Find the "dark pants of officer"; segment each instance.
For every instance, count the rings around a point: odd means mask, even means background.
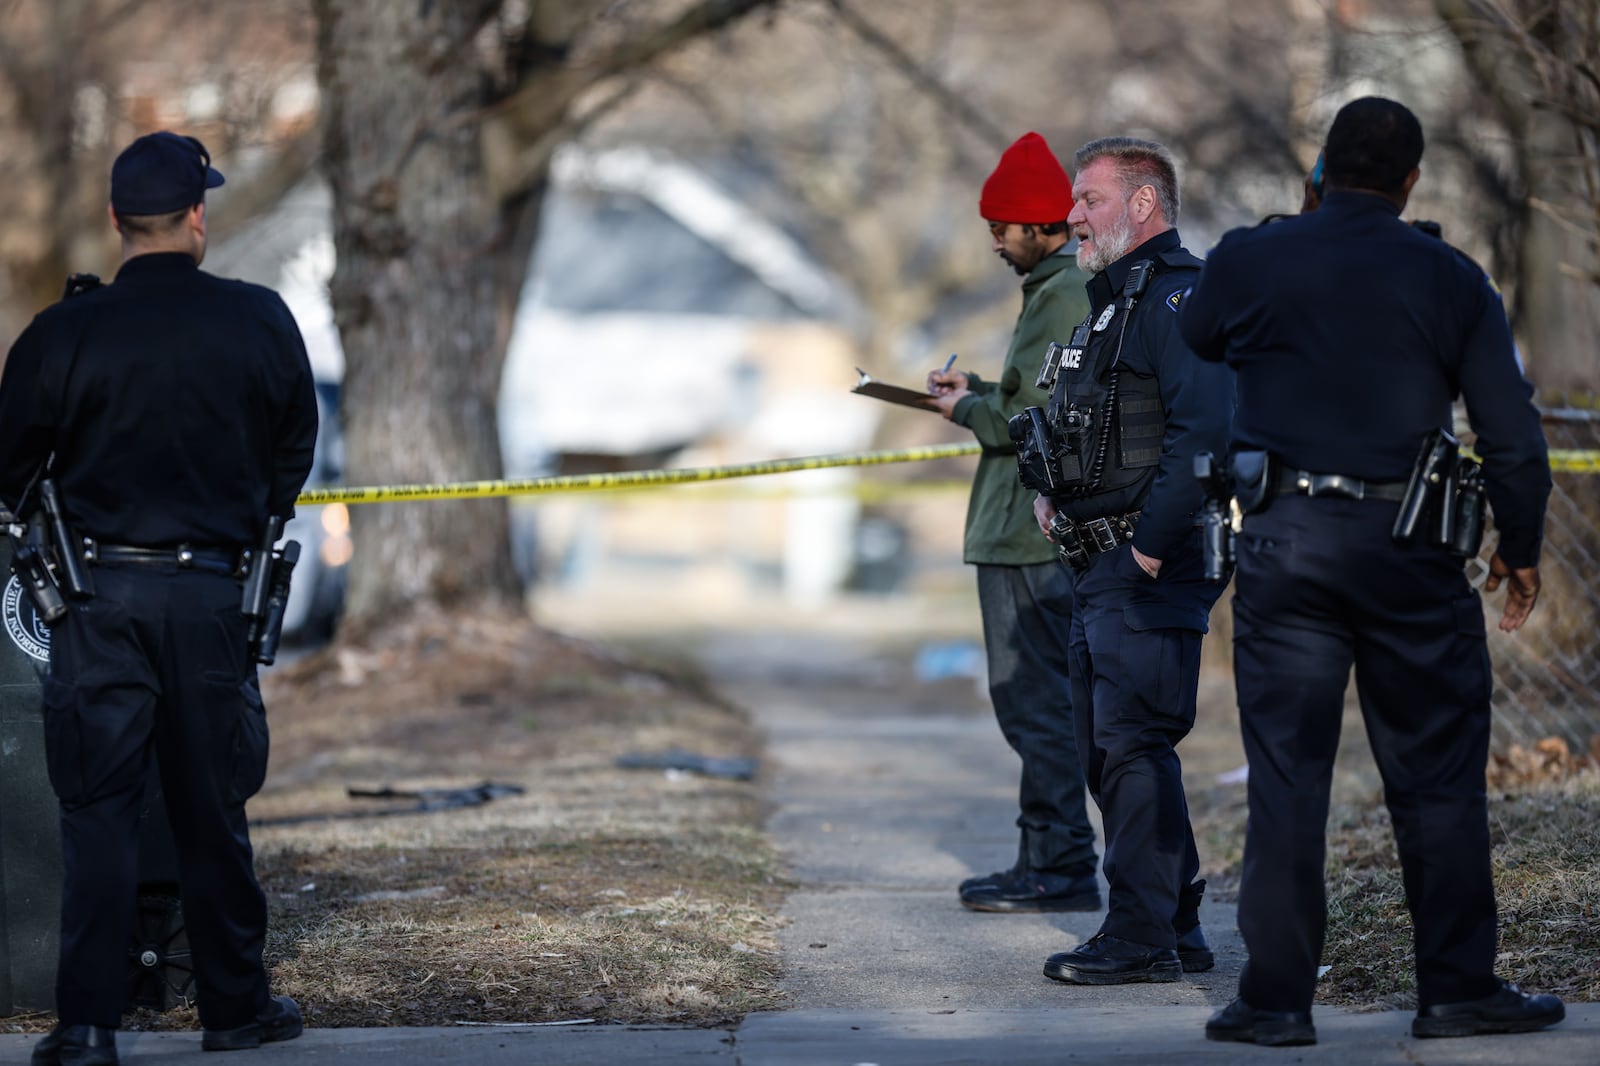
[[[239,582],[225,574],[196,569],[103,565],[93,571],[97,597],[74,606],[52,632],[50,669],[43,688],[46,755],[52,784],[61,804],[64,874],[57,1010],[61,1023],[119,1027],[126,992],[128,950],[135,922],[138,867],[138,822],[152,750],[157,755],[167,811],[176,844],[184,921],[195,970],[199,1015],[204,1028],[225,1029],[248,1024],[270,1002],[262,957],[267,918],[265,899],[254,874],[244,804],[263,782],[267,755],[266,724],[253,665],[247,664]]]
[[[1197,535],[1162,566],[1158,579],[1151,579],[1133,559],[1131,544],[1092,557],[1088,567],[1076,575],[1076,605],[1071,636],[1073,697],[1079,748],[1089,789],[1101,808],[1106,844],[1103,868],[1110,887],[1107,915],[1100,930],[1110,935],[1153,947],[1175,948],[1177,932],[1196,924],[1200,886],[1194,883],[1199,867],[1175,745],[1194,727],[1202,637],[1220,586],[1204,581]]]
[[[1239,994],[1257,1010],[1310,1010],[1325,929],[1324,855],[1330,784],[1351,664],[1369,739],[1384,782],[1413,922],[1420,1006],[1474,999],[1493,992],[1496,925],[1485,793],[1491,683],[1483,609],[1456,560],[1437,548],[1396,546],[1390,538],[1396,503],[1289,496],[1246,518],[1236,544],[1235,667],[1244,745],[1249,763],[1249,820],[1237,919],[1250,955]]]
[[[1072,609],[1072,581],[1062,564],[1053,562],[1023,566],[978,565],[978,589],[987,655],[990,694],[1001,732],[1022,763],[1019,797],[1019,863],[1030,869],[1072,876],[1092,874],[1096,868],[1095,835],[1087,815],[1087,803],[1071,708],[1068,644]]]

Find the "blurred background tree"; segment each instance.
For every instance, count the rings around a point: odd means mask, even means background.
[[[229,190],[208,215],[214,241],[269,204],[310,168],[314,152],[310,14],[305,0],[272,0],[194,5],[161,0],[8,0],[0,5],[0,182],[8,192],[9,208],[0,218],[0,330],[13,338],[34,312],[60,296],[67,273],[89,270],[110,277],[118,263],[118,244],[106,217],[110,161],[135,136],[162,127],[180,127],[202,138],[217,159],[244,163],[242,170],[229,166]]]
[[[323,169],[333,189],[336,265],[330,293],[346,359],[345,403],[349,470],[362,483],[437,482],[502,476],[496,408],[512,318],[527,270],[554,149],[630,91],[629,78],[661,55],[771,3],[767,0],[711,0],[685,5],[567,0],[440,0],[402,5],[386,0],[315,0],[324,136]],[[499,610],[520,608],[521,586],[511,561],[506,503],[495,499],[466,505],[410,504],[356,509],[352,535],[361,546],[351,573],[345,620],[357,629],[420,603]],[[604,397],[573,397],[603,415]]]
[[[1595,356],[1600,347],[1600,132],[1600,7],[1591,0],[1437,0],[1438,13],[1460,43],[1470,70],[1493,103],[1511,143],[1510,158],[1519,196],[1507,206],[1517,221],[1519,298],[1515,304],[1515,325],[1542,387],[1554,390],[1592,390],[1595,386]]]

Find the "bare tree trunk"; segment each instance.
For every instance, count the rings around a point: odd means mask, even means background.
[[[1515,154],[1526,194],[1513,319],[1534,381],[1543,390],[1593,389],[1594,352],[1600,347],[1600,286],[1595,285],[1595,245],[1600,236],[1600,221],[1584,198],[1596,196],[1593,189],[1583,190],[1574,179],[1574,162],[1583,160],[1580,125],[1551,88],[1533,58],[1538,29],[1516,21],[1519,5],[1503,5],[1483,0],[1434,0],[1440,16],[1461,43],[1471,70],[1503,109],[1519,142]],[[1530,8],[1545,21],[1546,32],[1563,33],[1570,29],[1559,24],[1568,6],[1559,2]],[[1582,219],[1587,207],[1596,230],[1587,234],[1560,215]]]
[[[601,0],[540,0],[514,5],[498,0],[315,0],[326,168],[334,199],[336,266],[330,292],[345,354],[348,476],[362,485],[494,479],[502,475],[496,408],[512,315],[522,288],[555,143],[582,121],[580,98],[596,83],[639,67],[774,0],[699,0],[665,22],[615,21],[608,42],[586,53],[578,45],[609,5]],[[520,583],[512,566],[504,499],[356,507],[353,512],[354,555],[346,608],[347,636],[422,604],[506,610],[520,602]]]
[[[346,356],[345,410],[349,478],[360,484],[381,484],[498,478],[502,471],[495,407],[507,330],[499,309],[504,283],[520,285],[521,275],[502,279],[496,250],[504,225],[499,204],[487,191],[477,123],[468,119],[483,103],[484,73],[473,46],[483,21],[467,3],[396,4],[389,0],[317,0],[326,169],[333,192],[337,262],[330,293]],[[519,587],[511,562],[505,502],[499,499],[354,507],[353,536],[359,548],[351,574],[345,618],[357,628],[416,601],[505,607],[518,601]],[[522,212],[537,211],[538,196],[527,196],[517,204]]]

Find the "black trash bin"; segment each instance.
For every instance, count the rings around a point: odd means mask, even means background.
[[[0,1015],[53,1010],[60,910],[61,854],[58,805],[45,768],[40,682],[49,661],[49,633],[17,579],[9,573],[10,541],[0,534],[0,697]],[[141,821],[139,916],[129,954],[128,1005],[168,1009],[192,998],[192,979],[178,898],[177,861],[156,775],[153,771]]]

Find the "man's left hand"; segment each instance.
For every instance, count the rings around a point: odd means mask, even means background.
[[[930,395],[928,399],[929,405],[936,408],[946,420],[953,420],[953,412],[956,405],[961,399],[972,394],[970,390],[965,388],[960,388],[952,391]]]
[[[1162,560],[1151,557],[1140,552],[1135,546],[1131,548],[1134,560],[1152,579],[1156,579],[1162,564]]]

